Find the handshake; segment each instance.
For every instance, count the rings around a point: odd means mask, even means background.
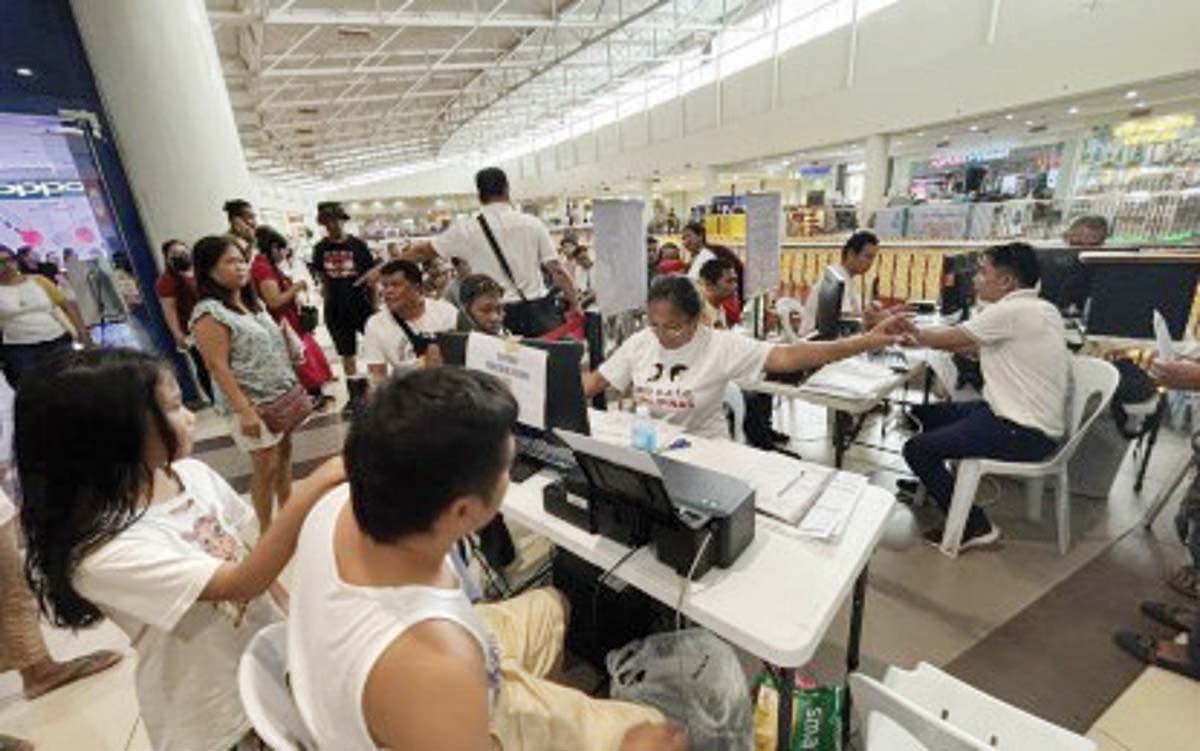
[[[893,346],[918,346],[920,342],[921,330],[917,327],[908,313],[893,313],[874,325],[865,335],[872,342],[872,349]]]

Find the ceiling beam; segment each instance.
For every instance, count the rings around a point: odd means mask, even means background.
[[[540,60],[510,61],[447,62],[434,65],[424,64],[415,64],[345,67],[303,68],[284,68],[264,69],[260,75],[262,79],[293,77],[298,79],[309,78],[375,76],[433,72],[462,72],[503,69],[510,70],[525,70],[538,67]],[[629,59],[619,59],[613,62],[622,65],[656,64],[668,62],[673,58],[657,57],[641,57]],[[605,68],[611,66],[607,60],[564,62],[560,67],[565,69],[584,68]],[[234,68],[227,68],[223,71],[227,79],[237,80],[253,76],[251,72]]]
[[[383,27],[434,28],[458,28],[527,29],[538,28],[605,29],[624,22],[634,15],[641,16],[643,12],[622,16],[608,14],[596,17],[528,14],[498,14],[490,18],[481,18],[474,13],[416,12],[395,13],[384,15],[371,11],[355,11],[328,9],[293,9],[268,11],[264,16],[246,12],[214,9],[209,11],[210,22],[225,25],[247,25],[264,21],[267,25],[334,26],[377,28]],[[721,30],[719,24],[675,24],[665,20],[661,22],[640,24],[639,28],[656,28],[678,32]]]
[[[333,101],[333,96],[326,98],[319,98],[273,101],[260,108],[264,110],[297,109],[328,106]],[[359,95],[343,98],[339,103],[358,103],[389,102],[395,99],[395,94],[381,94],[377,95]],[[442,98],[452,96],[458,93],[459,89],[448,89],[444,90],[430,90],[412,93],[409,97],[413,99],[430,98]],[[253,103],[248,103],[243,106],[248,109],[254,107]]]

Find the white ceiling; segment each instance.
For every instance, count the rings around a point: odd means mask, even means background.
[[[481,151],[486,147],[558,121],[564,113],[609,93],[674,56],[705,47],[722,28],[766,7],[768,0],[207,0],[207,7],[250,170],[283,182],[326,185],[403,164]]]

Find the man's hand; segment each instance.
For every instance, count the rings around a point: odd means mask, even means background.
[[[902,304],[896,304],[886,307],[881,306],[877,301],[872,301],[864,311],[863,317],[865,326],[870,329],[890,317],[904,312],[906,307]]]
[[[629,730],[623,737],[619,751],[688,751],[686,734],[681,729],[674,725],[664,723],[660,724],[643,723]]]
[[[909,317],[904,314],[895,314],[885,318],[868,331],[865,336],[873,342],[873,348],[878,348],[907,343],[915,338],[917,330]]]
[[[1150,371],[1160,386],[1173,390],[1194,391],[1200,390],[1200,362],[1185,360],[1179,360],[1170,362],[1156,361],[1152,363]]]

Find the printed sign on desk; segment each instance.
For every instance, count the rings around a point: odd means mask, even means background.
[[[518,404],[518,420],[521,424],[540,430],[545,430],[545,400],[546,392],[547,352],[536,348],[520,346],[512,341],[478,333],[471,333],[468,339],[465,357],[465,367],[494,375],[505,383],[513,394]]]

